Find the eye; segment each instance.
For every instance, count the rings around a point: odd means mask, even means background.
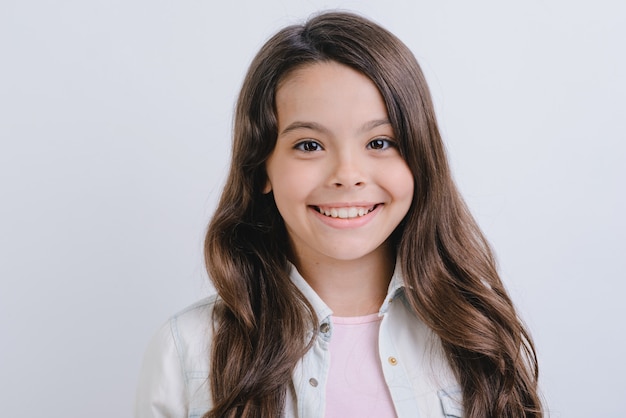
[[[305,152],[311,152],[320,151],[323,149],[321,145],[317,142],[312,140],[307,140],[297,143],[294,147],[294,149]]]
[[[384,138],[376,138],[372,140],[367,144],[367,148],[375,150],[383,150],[388,148],[396,146],[395,142],[391,141],[390,139]]]

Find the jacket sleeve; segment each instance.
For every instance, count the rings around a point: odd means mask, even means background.
[[[167,321],[152,339],[144,355],[143,362],[140,373],[135,402],[135,418],[184,418],[188,416],[187,384],[184,370],[182,366],[180,354],[173,336],[171,321]]]

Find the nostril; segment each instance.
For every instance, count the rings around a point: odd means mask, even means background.
[[[346,186],[344,183],[340,182],[334,182],[334,187],[339,188],[345,187]],[[360,187],[364,185],[365,183],[361,181],[360,181],[353,183],[354,187]]]

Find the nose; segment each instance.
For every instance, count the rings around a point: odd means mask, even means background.
[[[335,158],[332,174],[330,178],[331,185],[336,188],[346,188],[361,187],[366,184],[366,173],[364,161],[356,155],[352,153],[342,153]]]

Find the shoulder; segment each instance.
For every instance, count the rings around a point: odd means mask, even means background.
[[[213,295],[195,303],[173,315],[164,325],[161,330],[168,342],[172,345],[176,352],[187,381],[191,380],[195,377],[207,378],[209,369],[209,355],[212,343],[213,329],[213,313],[215,305],[218,299],[217,295]]]
[[[212,333],[213,325],[213,313],[215,305],[218,300],[218,295],[212,295],[193,304],[175,314],[163,325],[170,333],[175,343],[182,345],[178,348],[183,348],[187,345],[195,346],[203,340],[209,338]]]
[[[197,302],[174,315],[160,327],[150,342],[144,355],[142,368],[140,373],[136,399],[135,417],[157,417],[194,416],[196,412],[202,415],[210,406],[208,379],[210,364],[210,353],[213,331],[213,309],[218,298],[214,295]]]

